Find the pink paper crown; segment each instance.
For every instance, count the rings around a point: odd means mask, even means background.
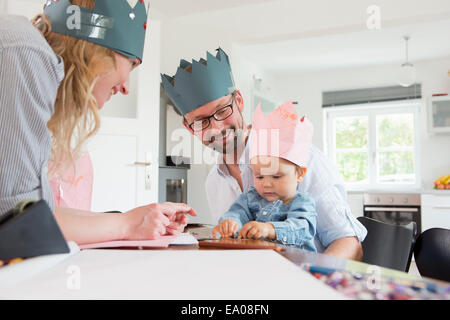
[[[302,167],[306,167],[312,142],[313,130],[313,125],[305,116],[300,119],[296,112],[295,108],[292,101],[287,101],[276,109],[270,114],[266,116],[262,113],[260,105],[256,108],[252,123],[252,128],[250,136],[250,159],[256,156],[270,156],[282,158],[292,162],[297,165]]]

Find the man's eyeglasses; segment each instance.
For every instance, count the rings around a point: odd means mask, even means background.
[[[235,97],[234,92],[232,95],[232,99],[231,104],[219,109],[215,113],[208,117],[194,121],[194,122],[188,125],[194,132],[200,132],[206,129],[210,126],[211,120],[211,118],[213,118],[217,121],[223,121],[230,117],[233,113],[233,108]]]

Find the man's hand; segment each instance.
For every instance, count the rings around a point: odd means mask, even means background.
[[[124,221],[123,226],[123,239],[130,240],[149,240],[156,239],[167,234],[169,235],[178,234],[183,231],[188,222],[187,214],[192,216],[196,216],[196,212],[190,207],[184,204],[171,203],[167,202],[162,204],[153,204],[133,209],[125,213],[123,216]]]
[[[276,239],[276,234],[274,226],[270,223],[264,223],[255,221],[251,221],[243,226],[238,236],[239,239],[245,239],[243,238],[252,239],[261,239],[259,238],[272,239],[272,240]]]
[[[217,226],[214,227],[212,231],[213,237],[215,240],[217,231],[220,234],[222,238],[229,238],[233,237],[236,232],[238,231],[239,227],[238,223],[236,221],[229,219],[221,221]]]

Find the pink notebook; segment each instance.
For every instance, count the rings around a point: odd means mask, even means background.
[[[135,248],[143,247],[166,248],[173,242],[177,239],[177,236],[164,236],[160,238],[155,240],[131,241],[112,241],[82,245],[79,245],[80,249],[94,249],[107,248],[130,247],[137,247]]]

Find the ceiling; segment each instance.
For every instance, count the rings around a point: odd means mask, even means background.
[[[350,32],[301,38],[283,41],[250,45],[243,45],[243,54],[250,60],[256,64],[262,66],[264,70],[271,72],[287,72],[310,71],[334,68],[366,66],[370,65],[403,63],[406,59],[405,54],[405,42],[402,37],[407,34],[411,37],[409,44],[409,59],[412,63],[423,60],[429,60],[444,57],[450,57],[450,19],[440,21],[412,24],[372,31],[368,30],[357,32]]]
[[[366,20],[365,9],[370,0],[346,0],[346,7],[332,0],[318,0],[314,2],[302,0],[150,0],[151,8],[174,25],[190,33],[192,25],[199,24],[197,31],[206,30],[204,35],[218,39],[233,39],[241,48],[242,55],[268,72],[292,72],[387,64],[401,64],[405,59],[405,48],[403,36],[408,33],[411,37],[409,45],[411,62],[433,59],[450,56],[450,2],[446,0],[428,0],[426,4],[421,0],[396,0],[396,4],[388,0],[378,0],[382,9],[383,24],[381,30],[368,30],[361,22]],[[17,6],[19,2],[26,6],[37,3],[36,0],[9,0]],[[228,23],[217,23],[217,21],[228,21]]]
[[[240,51],[248,60],[269,72],[292,72],[388,64],[402,64],[405,60],[405,44],[403,37],[407,34],[412,37],[409,43],[410,61],[414,62],[450,56],[450,2],[446,0],[429,0],[425,3],[421,0],[378,0],[381,10],[382,25],[380,30],[369,30],[365,24],[367,16],[366,8],[374,1],[368,0],[346,0],[345,5],[332,0],[319,0],[312,2],[305,0],[230,0],[226,1],[210,0],[151,0],[153,8],[171,20],[173,34],[178,34],[182,37],[191,34],[201,34],[206,39],[225,42],[229,39],[240,46]],[[228,23],[216,23],[224,20]]]
[[[245,6],[276,1],[278,0],[227,0],[225,1],[209,0],[151,0],[150,5],[152,9],[156,9],[160,13],[169,18],[174,18],[194,14],[206,12]]]

